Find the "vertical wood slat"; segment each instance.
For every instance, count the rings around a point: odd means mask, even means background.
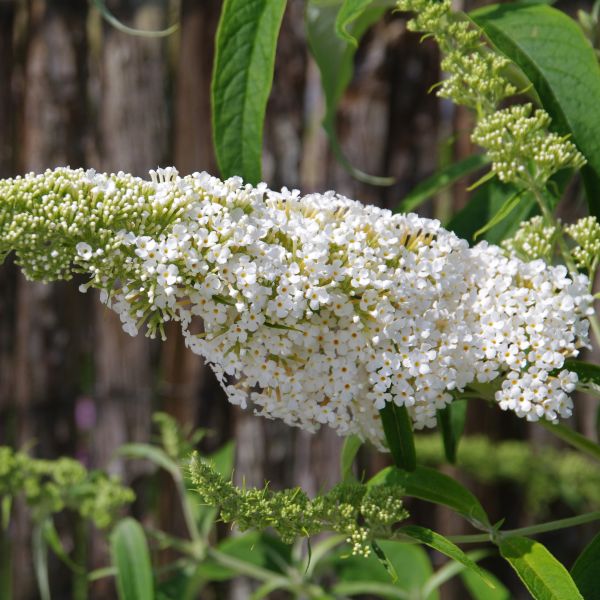
[[[19,163],[17,170],[39,170],[64,165],[78,166],[84,163],[83,148],[85,117],[86,44],[85,27],[86,6],[57,0],[33,0],[29,5],[26,40],[21,128],[18,133]],[[63,285],[46,286],[26,281],[20,273],[14,288],[16,311],[12,394],[16,408],[17,440],[20,444],[36,439],[38,443],[35,451],[47,457],[71,452],[73,448],[73,433],[70,427],[74,398],[79,383],[77,358],[80,354],[82,323],[78,321],[79,310],[63,312],[60,307],[80,305],[86,301],[76,298],[77,291]],[[15,571],[15,597],[26,597],[34,585],[30,573],[27,516],[17,510],[13,543]]]
[[[167,95],[168,70],[165,39],[134,37],[103,24],[99,72],[95,73],[98,96],[93,98],[97,108],[99,129],[96,133],[96,154],[99,168],[108,172],[121,170],[143,176],[164,162],[168,154],[170,128]],[[152,343],[142,334],[132,338],[124,334],[118,317],[96,300],[94,311],[96,350],[94,355],[95,375],[95,399],[97,403],[97,421],[92,450],[95,464],[106,464],[117,446],[126,442],[148,440],[153,398],[153,385],[156,380],[156,361],[152,354]],[[135,27],[150,30],[164,28],[168,6],[166,1],[146,5],[135,0],[108,4],[117,17]],[[124,463],[113,463],[113,469],[123,472]],[[129,466],[128,471],[131,475],[137,467]]]
[[[14,59],[13,40],[16,11],[16,3],[12,0],[8,2],[0,2],[0,177],[10,177],[14,172],[15,160],[14,141],[16,115],[13,88],[13,63]],[[12,362],[15,335],[14,326],[16,310],[14,292],[17,271],[9,260],[4,265],[0,266],[0,380],[2,384],[0,388],[0,443],[9,443],[14,442],[11,416],[13,412],[13,366]]]

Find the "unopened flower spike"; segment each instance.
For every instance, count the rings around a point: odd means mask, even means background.
[[[564,168],[579,168],[585,164],[585,159],[570,140],[549,131],[551,119],[547,112],[541,109],[534,110],[531,104],[501,108],[502,101],[516,94],[518,90],[507,78],[506,73],[511,61],[484,43],[482,34],[464,14],[452,11],[451,0],[434,1],[428,0],[399,0],[397,6],[399,10],[417,13],[408,23],[408,28],[434,37],[443,55],[441,66],[446,75],[437,89],[438,95],[470,108],[477,114],[477,123],[471,139],[486,150],[492,161],[492,170],[503,182],[511,182],[528,189],[542,189],[553,174]]]
[[[549,267],[541,260],[529,262],[505,256],[501,248],[482,243],[472,248],[435,221],[360,204],[332,192],[303,196],[285,189],[279,192],[244,184],[238,177],[223,181],[202,172],[181,178],[174,169],[156,170],[149,182],[124,173],[108,174],[63,168],[0,181],[0,257],[13,251],[26,276],[42,281],[70,278],[74,272],[89,274],[87,286],[100,289],[101,300],[119,315],[125,331],[134,336],[145,323],[149,335],[163,334],[165,321],[178,321],[188,348],[207,359],[231,402],[245,408],[249,403],[258,414],[313,431],[323,423],[343,435],[354,433],[382,447],[384,438],[378,411],[389,402],[406,407],[416,428],[435,426],[437,410],[452,402],[452,393],[476,382],[505,381],[495,397],[500,406],[532,421],[543,417],[552,421],[571,414],[576,375],[563,368],[565,358],[575,356],[588,341],[588,319],[592,309],[586,276],[569,277],[564,266]]]

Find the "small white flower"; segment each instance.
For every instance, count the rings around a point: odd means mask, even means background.
[[[85,261],[89,261],[93,256],[93,252],[92,248],[88,243],[84,242],[79,242],[76,246],[76,251],[80,258]]]

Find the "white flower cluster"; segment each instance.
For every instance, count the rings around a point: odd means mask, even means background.
[[[263,184],[253,188],[235,177],[224,182],[203,172],[180,178],[174,169],[158,170],[150,183],[124,174],[108,175],[60,169],[41,175],[0,182],[0,254],[14,249],[27,274],[42,279],[66,276],[66,267],[93,274],[89,284],[102,289],[102,300],[119,313],[126,331],[134,336],[145,321],[153,334],[169,319],[180,322],[187,346],[209,362],[232,403],[245,407],[249,401],[259,414],[312,430],[325,423],[343,435],[356,433],[381,445],[383,434],[378,411],[389,401],[407,407],[416,428],[434,426],[437,412],[472,382],[484,383],[508,375],[495,397],[501,406],[531,420],[570,415],[572,405],[568,395],[577,378],[561,367],[586,342],[591,301],[585,276],[570,280],[564,267],[549,267],[541,261],[527,263],[505,256],[500,248],[482,243],[473,249],[435,221],[364,205],[331,192],[301,197],[298,191],[271,191]],[[34,260],[31,243],[45,249],[53,258]]]

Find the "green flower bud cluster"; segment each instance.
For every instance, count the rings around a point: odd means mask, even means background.
[[[569,226],[565,227],[565,232],[578,244],[571,251],[578,267],[585,269],[590,273],[592,278],[600,259],[600,224],[595,216],[590,216],[581,219]]]
[[[472,135],[473,142],[485,148],[493,163],[492,168],[501,181],[518,183],[528,188],[535,187],[543,187],[548,179],[560,168],[579,168],[586,162],[575,146],[564,137],[548,132],[551,119],[545,111],[539,109],[534,112],[531,104],[525,104],[504,109],[490,114],[479,121]]]
[[[537,110],[532,114],[532,105],[514,106],[498,110],[500,103],[517,92],[517,88],[507,79],[506,73],[511,61],[491,48],[483,42],[481,34],[464,15],[452,11],[450,0],[436,2],[429,0],[399,0],[397,4],[399,10],[418,13],[408,24],[409,30],[425,32],[426,36],[433,36],[445,56],[442,62],[442,68],[448,75],[439,87],[438,95],[448,98],[457,104],[464,105],[477,112],[478,124],[472,136],[473,141],[486,149],[493,163],[492,170],[503,181],[516,183],[528,187],[543,187],[551,175],[563,168],[580,168],[586,161],[574,145],[566,139],[548,131],[551,119],[545,111]]]
[[[67,509],[75,511],[82,517],[91,520],[98,528],[106,528],[114,522],[120,509],[134,500],[134,494],[132,490],[122,485],[117,479],[99,471],[87,471],[81,463],[69,458],[60,458],[56,460],[35,459],[22,452],[17,452],[8,447],[0,447],[0,497],[16,497],[22,495],[31,511],[34,520],[40,520],[49,515]]]
[[[207,462],[194,453],[190,467],[191,480],[196,487],[202,502],[210,506],[220,507],[221,518],[226,522],[234,522],[241,530],[273,528],[285,543],[291,543],[297,538],[303,536],[309,537],[327,530],[343,534],[352,548],[353,554],[368,556],[371,550],[371,541],[377,538],[390,538],[394,525],[408,516],[402,501],[403,490],[396,486],[376,486],[370,488],[360,483],[341,483],[328,492],[311,499],[299,488],[289,489],[277,492],[269,490],[267,486],[260,489],[241,489],[223,477]]]
[[[29,279],[45,282],[71,278],[74,271],[93,275],[88,285],[111,290],[113,282],[104,281],[108,273],[118,279],[119,274],[125,272],[126,258],[122,241],[115,236],[116,231],[134,229],[141,235],[157,236],[170,224],[174,222],[187,205],[188,200],[174,189],[164,189],[158,195],[154,184],[121,172],[97,177],[94,171],[88,171],[83,177],[81,171],[58,169],[46,171],[42,177],[29,176],[0,180],[0,196],[2,203],[0,214],[0,263],[11,250],[15,250],[17,263]],[[83,270],[82,252],[75,248],[83,239],[90,250]]]
[[[461,439],[457,457],[457,465],[460,470],[474,480],[486,484],[514,484],[523,494],[527,510],[538,518],[547,517],[554,502],[562,502],[577,512],[596,510],[600,502],[600,470],[596,464],[578,452],[566,451],[548,447],[533,447],[528,443],[515,440],[498,442],[483,436],[468,436]],[[437,467],[445,463],[443,446],[439,436],[421,435],[416,437],[416,446],[419,459],[425,466]]]
[[[439,95],[447,98],[458,104],[467,106],[478,112],[480,116],[492,112],[502,100],[515,94],[517,90],[502,74],[511,62],[507,58],[492,51],[482,42],[480,33],[464,15],[452,11],[450,0],[438,2],[427,0],[399,0],[397,6],[400,11],[416,12],[415,17],[408,22],[408,30],[422,32],[434,37],[444,55],[441,66],[448,75],[440,85]]]
[[[542,259],[551,264],[557,239],[558,231],[556,225],[548,225],[541,216],[536,216],[531,219],[520,224],[519,228],[513,237],[503,241],[501,245],[511,254],[525,261],[530,261],[538,259]]]

